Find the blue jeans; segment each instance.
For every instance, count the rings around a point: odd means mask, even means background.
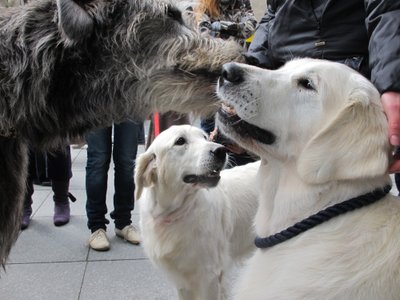
[[[86,211],[88,219],[88,228],[93,232],[101,228],[106,229],[106,225],[110,222],[105,216],[107,212],[106,197],[108,176],[108,172],[112,155],[115,167],[114,172],[114,209],[110,215],[114,222],[116,228],[121,229],[130,224],[131,224],[131,212],[134,208],[134,193],[135,187],[133,177],[138,144],[138,135],[141,124],[130,122],[124,122],[113,126],[93,131],[86,136],[87,147],[86,186],[87,200],[86,207]],[[112,130],[114,127],[114,139],[112,144]]]

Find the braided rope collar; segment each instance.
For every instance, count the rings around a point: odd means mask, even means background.
[[[331,206],[299,222],[276,234],[264,238],[256,237],[255,242],[256,247],[261,248],[268,248],[283,242],[304,232],[332,218],[345,213],[373,203],[381,199],[388,194],[391,188],[391,184],[381,188],[379,188],[371,192],[345,201]]]

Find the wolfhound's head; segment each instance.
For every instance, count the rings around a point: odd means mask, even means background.
[[[8,10],[0,15],[0,84],[6,91],[3,98],[4,105],[9,108],[0,112],[3,121],[0,126],[3,131],[14,129],[31,140],[42,140],[51,135],[69,136],[82,133],[94,127],[98,127],[129,118],[142,119],[152,112],[173,110],[184,113],[191,112],[205,114],[215,111],[218,100],[215,96],[216,80],[225,62],[242,60],[240,47],[234,42],[203,36],[185,21],[179,8],[171,0],[90,0],[86,1],[70,0],[33,1],[26,6]]]
[[[224,43],[222,48],[221,41],[200,36],[196,29],[183,18],[181,10],[173,1],[165,0],[142,0],[112,1],[94,0],[82,3],[76,0],[57,0],[58,14],[58,23],[65,43],[75,44],[90,42],[115,43],[115,47],[106,44],[107,49],[112,49],[114,55],[121,55],[135,58],[135,64],[141,68],[143,72],[147,73],[154,69],[159,69],[167,66],[181,68],[188,71],[202,70],[207,72],[220,71],[221,61],[239,60],[239,49],[235,43]],[[153,61],[149,65],[149,56]]]

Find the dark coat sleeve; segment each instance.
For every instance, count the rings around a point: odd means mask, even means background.
[[[366,10],[366,25],[370,39],[369,46],[369,60],[371,71],[371,80],[382,94],[387,91],[400,92],[400,0],[365,0]]]
[[[247,63],[261,67],[268,68],[272,68],[272,62],[268,57],[268,41],[270,22],[274,21],[275,15],[274,9],[271,4],[268,4],[266,13],[261,19],[259,23],[252,41],[247,52],[245,56]]]

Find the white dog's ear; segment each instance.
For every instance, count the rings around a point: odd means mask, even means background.
[[[156,156],[152,153],[148,153],[146,152],[139,156],[136,163],[135,174],[135,199],[138,200],[142,193],[144,187],[148,187],[157,182]]]
[[[297,167],[300,176],[306,181],[310,183],[322,183],[333,180],[356,179],[372,177],[382,175],[388,170],[390,147],[388,142],[387,133],[387,121],[379,100],[374,103],[364,98],[369,95],[361,93],[353,93],[346,105],[330,123],[319,131],[308,143],[300,155]]]

